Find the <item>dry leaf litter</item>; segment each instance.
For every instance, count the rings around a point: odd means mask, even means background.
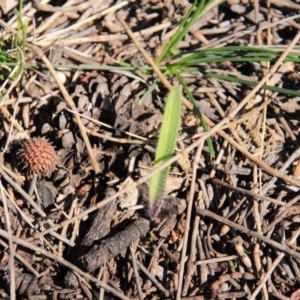
[[[299,178],[300,154],[297,144],[299,132],[299,98],[277,92],[257,93],[224,129],[212,135],[217,158],[211,159],[205,142],[189,152],[181,152],[201,137],[203,130],[194,112],[184,107],[176,154],[183,153],[172,165],[162,213],[151,223],[147,215],[148,184],[131,185],[151,173],[167,90],[161,83],[141,105],[139,101],[157,77],[137,70],[104,69],[125,61],[136,67],[147,66],[147,62],[125,31],[118,18],[124,19],[142,46],[153,59],[159,55],[190,7],[189,1],[109,1],[70,1],[25,1],[22,16],[23,23],[28,25],[26,32],[27,49],[24,62],[35,66],[26,67],[21,77],[13,67],[7,67],[6,73],[16,75],[1,79],[1,140],[0,275],[1,299],[9,299],[10,287],[14,282],[17,299],[282,299],[299,299],[300,255],[298,243],[300,205],[299,184],[290,184],[285,178]],[[297,13],[300,7],[299,1],[262,1],[228,0],[212,9],[197,20],[177,48],[184,53],[229,45],[254,45],[286,48],[299,30]],[[251,87],[206,76],[210,72],[258,82],[268,73],[268,63],[241,63],[221,62],[198,65],[198,72],[181,74],[193,94],[202,113],[217,125],[251,91]],[[17,1],[2,0],[1,5],[1,41],[10,48],[18,26]],[[298,65],[286,61],[268,81],[268,85],[298,90],[299,82]],[[62,85],[57,83],[49,66],[41,67],[48,62],[56,68],[55,73]],[[20,49],[16,48],[8,52],[9,58],[20,56]],[[164,64],[175,62],[178,57],[163,60]],[[91,66],[76,70],[65,66]],[[13,249],[9,248],[8,238],[13,241]],[[174,85],[175,78],[169,78]],[[14,261],[10,260],[12,250]]]

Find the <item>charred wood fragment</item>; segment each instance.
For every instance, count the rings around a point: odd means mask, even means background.
[[[101,245],[94,245],[87,254],[84,255],[79,258],[79,262],[82,267],[89,272],[94,270],[101,266],[105,261],[113,258],[120,253],[125,249],[130,246],[130,243],[135,241],[146,234],[149,231],[150,223],[148,220],[141,218],[134,222],[125,229],[114,236],[114,237],[106,239]]]

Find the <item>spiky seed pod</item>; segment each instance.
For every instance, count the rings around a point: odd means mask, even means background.
[[[22,149],[18,152],[24,165],[24,166],[28,171],[37,175],[46,175],[51,173],[54,169],[57,161],[56,156],[55,150],[49,142],[42,138],[36,138],[24,141]]]

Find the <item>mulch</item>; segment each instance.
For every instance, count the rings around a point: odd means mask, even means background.
[[[291,299],[300,299],[300,254],[298,245],[300,204],[299,187],[300,164],[298,143],[299,127],[299,97],[277,92],[258,91],[236,112],[236,108],[254,88],[208,76],[212,73],[237,77],[258,83],[266,76],[275,62],[217,62],[196,64],[194,71],[181,73],[209,126],[216,156],[211,157],[199,119],[189,106],[183,106],[181,127],[166,189],[157,218],[151,218],[147,185],[153,173],[152,168],[168,87],[161,83],[141,103],[141,99],[158,77],[137,47],[138,42],[154,61],[172,36],[191,5],[190,0],[147,1],[34,1],[25,1],[22,11],[22,22],[26,25],[26,52],[22,50],[22,33],[18,29],[17,2],[0,0],[1,15],[0,22],[1,111],[0,134],[1,149],[0,170],[0,287],[1,299],[14,299],[11,291],[15,291],[16,299]],[[229,45],[244,46],[249,45],[284,51],[300,30],[296,13],[300,7],[297,1],[257,1],[229,0],[215,6],[198,19],[177,47],[181,53],[163,61],[161,65],[169,65],[188,53]],[[32,174],[23,164],[21,152],[25,140],[42,137],[54,147],[57,161],[54,171],[44,176]],[[297,63],[283,62],[267,82],[268,85],[297,90],[300,80]],[[21,66],[7,66],[3,60],[23,62]],[[119,20],[124,20],[134,35],[134,41]],[[168,79],[172,86],[178,82],[171,75]],[[37,151],[37,161],[43,163]],[[234,111],[232,119],[226,119]]]

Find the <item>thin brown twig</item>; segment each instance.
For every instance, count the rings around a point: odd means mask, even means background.
[[[97,284],[109,292],[113,293],[113,294],[122,299],[126,300],[130,300],[129,298],[119,292],[103,282],[97,279],[89,274],[84,272],[80,269],[72,264],[61,257],[57,255],[55,255],[41,248],[36,246],[31,243],[26,241],[26,240],[12,236],[12,241],[17,244],[27,248],[35,252],[45,256],[52,259],[65,266],[76,272],[82,276],[93,282]],[[5,238],[8,239],[9,237],[8,233],[0,228],[0,235]]]
[[[21,255],[16,252],[14,252],[14,255],[16,258],[18,260],[37,278],[41,277],[40,276],[40,274],[34,269],[30,263],[25,260],[27,259],[24,259]],[[8,244],[1,240],[0,239],[0,243],[4,248],[8,248],[9,246]]]
[[[60,46],[68,46],[81,44],[86,43],[99,43],[103,42],[120,41],[128,39],[128,35],[124,34],[113,34],[109,35],[93,35],[85,37],[77,38],[71,38],[63,39],[55,41],[55,45]],[[167,22],[162,24],[151,27],[134,33],[134,35],[138,39],[145,35],[159,31],[161,31],[165,29],[170,27],[171,23]],[[47,40],[45,41],[39,41],[38,44],[39,46],[44,47],[48,45],[49,41]]]
[[[129,248],[130,250],[132,265],[134,273],[136,285],[138,293],[139,299],[142,300],[144,299],[144,297],[141,286],[140,279],[138,271],[136,255],[136,247],[135,245],[131,245]]]
[[[270,239],[260,234],[255,231],[253,231],[233,222],[212,212],[205,209],[198,209],[197,212],[198,214],[209,217],[230,227],[260,240],[272,246],[278,250],[295,257],[300,260],[300,253],[286,246]]]
[[[265,201],[268,201],[272,203],[277,205],[284,206],[286,205],[286,203],[269,197],[253,193],[253,192],[246,190],[242,188],[236,187],[226,183],[216,178],[212,179],[212,182],[218,185],[220,185],[228,189],[237,191],[238,192],[243,194],[252,198],[261,199]]]
[[[169,291],[166,289],[164,287],[146,268],[137,260],[136,262],[138,266],[148,277],[164,294],[167,297],[169,297]]]
[[[236,255],[231,255],[229,256],[221,257],[217,258],[205,259],[206,260],[197,261],[196,260],[195,265],[200,265],[216,263],[227,261],[229,261],[237,259],[240,256]]]
[[[10,298],[11,300],[15,300],[16,298],[16,293],[15,274],[14,261],[15,253],[14,246],[13,248],[12,235],[11,221],[10,219],[6,197],[3,192],[4,188],[3,189],[2,181],[0,181],[0,192],[3,204],[3,206],[5,214],[7,230],[8,237],[9,251],[10,255],[9,256],[9,263],[10,275],[9,273],[10,279]]]
[[[129,1],[122,1],[121,3],[117,3],[117,4],[91,16],[83,20],[78,21],[75,23],[66,28],[61,29],[49,34],[44,35],[35,40],[42,40],[40,39],[47,40],[49,43],[49,39],[54,40],[58,38],[64,34],[73,30],[76,30],[87,24],[104,16],[108,14],[116,11],[127,5],[128,5]],[[39,33],[40,28],[37,29],[38,33]]]
[[[98,125],[98,126],[102,126],[107,128],[116,130],[118,129],[112,126],[89,117],[77,112],[73,111],[69,109],[66,110],[74,114],[78,114],[81,117],[91,121],[92,122]],[[148,139],[138,135],[131,133],[130,132],[119,129],[117,130],[121,132],[122,132],[128,135],[128,136],[135,137],[138,139],[145,141],[149,141]]]
[[[25,191],[7,175],[3,170],[0,163],[0,175],[26,200],[36,211],[39,215],[45,219],[50,226],[54,226],[54,223],[49,219],[48,218],[44,211],[42,211],[39,207]],[[72,247],[76,244],[70,242],[70,241],[65,238],[64,238],[57,233],[53,233],[55,232],[51,233],[58,239],[63,241],[65,243]]]
[[[199,158],[201,154],[203,146],[203,143],[198,146],[198,147],[194,160],[193,165],[192,180],[191,178],[189,197],[186,215],[186,220],[185,233],[183,239],[183,245],[181,253],[180,266],[178,280],[178,285],[176,295],[176,299],[180,299],[182,291],[183,279],[186,259],[186,255],[188,244],[188,240],[190,233],[189,231],[190,227],[193,204],[194,204],[195,184],[197,176],[197,171],[199,163]]]
[[[60,80],[57,74],[52,65],[40,48],[34,45],[29,45],[38,55],[43,61],[45,63],[51,74],[53,76],[57,83],[59,88],[63,95],[65,100],[69,106],[73,111],[77,111],[76,106],[73,100],[70,96],[68,92],[63,84]],[[84,126],[82,122],[80,117],[76,114],[75,115],[76,120],[79,128],[90,158],[91,164],[96,174],[100,172],[100,168],[92,148],[88,137]]]
[[[151,58],[141,45],[129,27],[123,19],[117,15],[117,17],[120,22],[126,31],[128,35],[132,40],[138,49],[142,54],[148,63],[153,69],[156,74],[157,74],[161,81],[169,91],[172,89],[172,85],[170,83],[164,75],[156,65],[152,58]],[[182,96],[182,101],[187,108],[192,109],[193,105],[183,97]]]
[[[254,291],[249,299],[250,300],[255,300],[257,295],[261,289],[265,286],[266,282],[270,277],[272,273],[273,273],[275,269],[283,258],[284,258],[285,254],[286,253],[280,253],[273,262],[271,267],[269,268],[268,269],[267,273],[264,274],[259,284]]]
[[[88,129],[90,128],[85,127],[86,132],[91,135],[96,137],[122,144],[130,144],[141,145],[146,144],[155,143],[155,141],[147,141],[137,140],[133,140],[122,138],[116,138],[108,136],[109,135],[101,134],[99,133],[94,130]]]

